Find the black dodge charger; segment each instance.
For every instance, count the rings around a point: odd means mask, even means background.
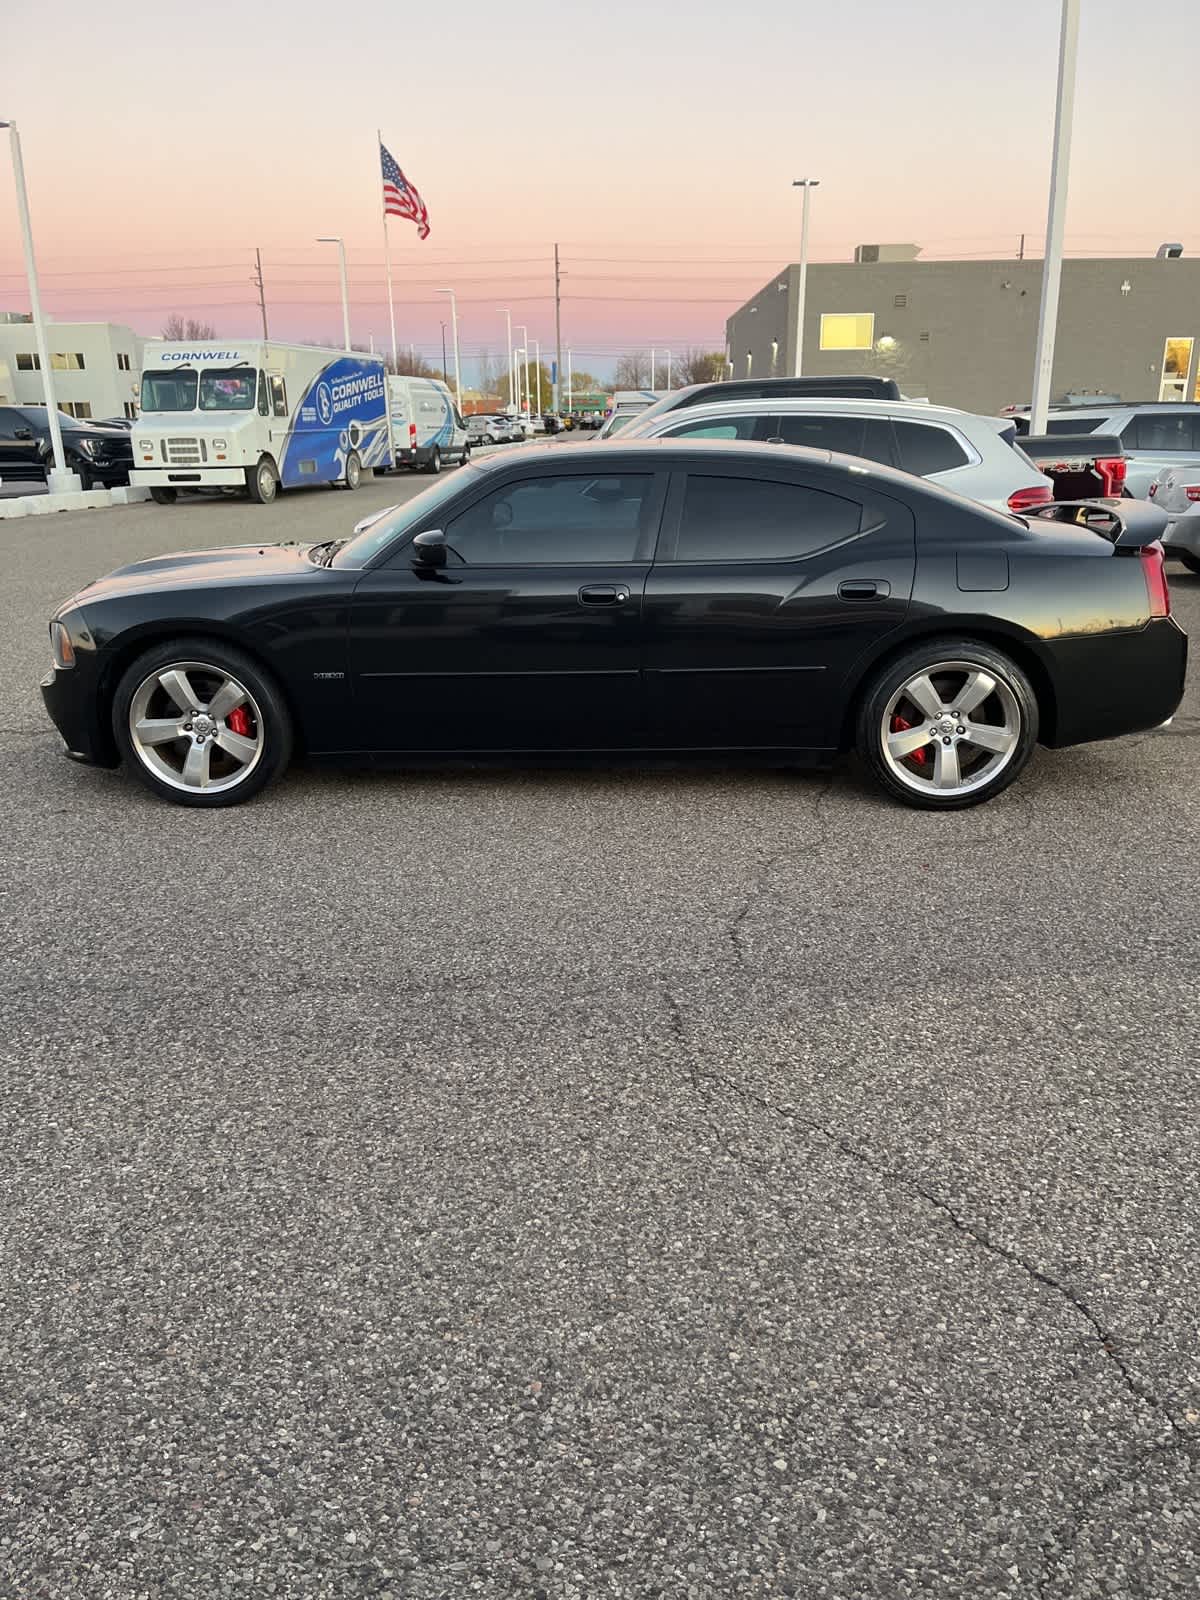
[[[85,587],[50,622],[55,665],[42,684],[46,705],[73,757],[110,766],[122,761],[155,793],[182,804],[216,806],[245,801],[281,772],[297,749],[312,758],[510,757],[538,752],[677,754],[723,751],[815,765],[854,745],[887,791],[911,805],[956,809],[991,798],[1016,778],[1037,742],[1060,746],[1148,729],[1171,717],[1183,694],[1187,639],[1172,618],[1160,544],[1161,513],[1136,503],[1047,507],[1047,519],[1005,516],[887,467],[817,451],[730,442],[638,441],[624,445],[545,447],[474,464],[353,530],[310,547],[249,545],[141,560]]]

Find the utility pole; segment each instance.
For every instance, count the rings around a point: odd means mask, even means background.
[[[442,381],[447,382],[448,378],[446,348],[446,325],[444,320],[440,322],[441,330],[442,362]]]
[[[1050,395],[1060,290],[1075,90],[1075,78],[1080,12],[1079,0],[1063,0],[1055,119],[1044,264],[1029,431],[1035,434],[1045,434]]]
[[[267,311],[265,301],[265,290],[262,270],[261,255],[261,249],[256,246],[256,276],[252,281],[258,289],[264,341],[269,339]]]
[[[552,390],[552,410],[557,415],[560,411],[560,387],[562,367],[561,320],[561,276],[558,243],[554,246],[555,264],[555,323],[556,345],[555,366]]]
[[[1023,231],[1020,236],[1018,255],[1018,260],[1023,260],[1025,255],[1025,240],[1026,236]]]

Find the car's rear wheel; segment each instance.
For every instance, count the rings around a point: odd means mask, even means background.
[[[170,505],[176,503],[178,491],[174,488],[158,486],[153,486],[150,490],[151,497],[154,502],[161,505]]]
[[[292,746],[291,720],[282,697],[270,677],[250,657],[218,640],[187,639],[168,641],[147,651],[124,672],[114,697],[112,719],[119,751],[132,772],[154,793],[177,804],[206,807],[231,806],[253,797],[287,765]]]
[[[442,467],[442,463],[440,447],[434,446],[426,468],[427,472],[434,475],[440,474]]]
[[[880,671],[866,688],[859,706],[857,741],[859,751],[884,789],[909,805],[932,809],[960,809],[989,800],[1014,781],[1030,757],[1038,732],[1038,701],[1027,676],[1011,658],[990,646],[960,638],[946,638],[923,643]]]

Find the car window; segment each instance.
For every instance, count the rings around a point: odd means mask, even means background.
[[[446,541],[454,555],[467,565],[618,563],[635,561],[653,506],[653,475],[647,474],[545,477],[510,483],[488,495],[446,526]]]
[[[837,452],[866,458],[893,465],[890,424],[886,419],[831,415],[823,416],[801,415],[779,415],[772,419],[772,436],[788,444]]]
[[[759,426],[766,419],[759,415],[749,415],[708,421],[702,420],[680,424],[672,428],[667,436],[672,438],[737,439],[753,440],[756,436]]]
[[[1081,418],[1073,417],[1047,419],[1046,435],[1086,434],[1097,431],[1103,419],[1090,417]]]
[[[1145,451],[1191,451],[1198,447],[1196,423],[1194,416],[1184,413],[1157,413],[1148,411],[1137,413],[1122,434],[1123,443],[1132,448]]]
[[[956,438],[944,428],[932,425],[896,420],[894,426],[898,446],[900,467],[911,474],[922,476],[949,470],[967,464],[970,458]]]
[[[858,503],[801,485],[764,480],[688,474],[674,559],[683,562],[792,560],[859,533],[863,509]]]

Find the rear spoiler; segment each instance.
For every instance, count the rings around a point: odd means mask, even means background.
[[[1018,440],[1019,448],[1032,460],[1040,464],[1045,462],[1071,464],[1079,461],[1089,462],[1099,458],[1121,458],[1125,453],[1120,439],[1117,435],[1080,433],[1065,435],[1022,435]]]
[[[1105,538],[1117,549],[1139,549],[1162,539],[1168,525],[1168,518],[1162,510],[1145,502],[1121,499],[1118,511],[1110,503],[1093,501],[1056,502],[1024,514],[1028,522],[1044,521],[1076,525],[1090,530]]]

